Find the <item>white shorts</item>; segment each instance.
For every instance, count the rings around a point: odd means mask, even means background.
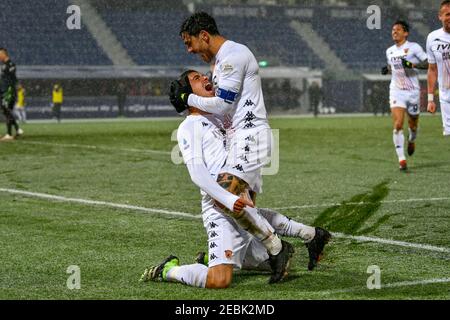
[[[450,136],[450,102],[440,101],[440,106],[442,119],[443,127],[443,135],[446,136]]]
[[[413,91],[394,91],[390,90],[390,108],[397,107],[405,108],[409,115],[414,116],[418,116],[420,113],[420,96],[419,92]]]
[[[239,130],[230,135],[227,142],[228,155],[225,164],[219,173],[230,173],[244,180],[254,192],[262,193],[262,168],[270,163],[273,141],[273,135],[269,126],[265,127]]]
[[[240,269],[244,266],[246,268],[256,268],[265,262],[269,257],[266,249],[263,244],[246,231],[241,228],[232,218],[227,216],[218,209],[212,208],[203,213],[203,222],[208,235],[208,254],[209,262],[208,267],[212,267],[223,264],[233,264],[235,269]]]

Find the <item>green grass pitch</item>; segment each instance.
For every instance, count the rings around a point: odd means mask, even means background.
[[[246,271],[237,272],[229,290],[205,290],[172,283],[138,283],[139,277],[146,266],[157,263],[170,254],[176,254],[183,263],[191,263],[198,250],[206,250],[206,236],[201,220],[106,206],[65,202],[11,193],[6,190],[22,190],[65,197],[100,201],[200,215],[200,193],[191,181],[184,165],[174,165],[167,153],[152,153],[145,150],[171,151],[176,143],[169,138],[182,119],[69,123],[33,123],[24,126],[26,135],[18,141],[0,144],[0,271],[0,299],[450,299],[450,293],[450,241],[450,140],[442,137],[440,116],[421,117],[416,154],[408,159],[409,173],[399,172],[392,140],[391,120],[386,117],[300,118],[274,118],[270,120],[272,128],[280,130],[280,165],[278,174],[264,177],[264,193],[258,197],[258,206],[276,208],[310,205],[302,208],[281,209],[282,213],[307,224],[320,225],[347,235],[374,237],[444,248],[442,252],[419,247],[412,247],[335,237],[326,249],[325,258],[314,272],[307,272],[307,248],[297,239],[291,239],[296,248],[293,268],[288,279],[283,283],[267,286],[268,274]],[[380,266],[382,289],[367,290],[367,267],[372,265]],[[81,271],[81,290],[69,290],[66,285],[69,265],[78,265]]]

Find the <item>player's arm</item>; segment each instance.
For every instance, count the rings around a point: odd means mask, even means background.
[[[201,159],[193,159],[186,163],[191,179],[197,186],[209,195],[218,202],[224,206],[231,211],[237,212],[237,213],[241,211],[246,204],[252,206],[252,204],[245,200],[227,191],[220,186],[211,176],[205,165],[203,164]]]
[[[436,86],[437,80],[438,75],[437,64],[432,64],[430,63],[428,68],[427,81],[428,102],[427,111],[433,114],[436,110],[436,105],[434,101],[434,91]]]
[[[412,48],[414,55],[420,62],[416,64],[406,60],[407,59],[402,58],[402,64],[404,68],[411,69],[413,68],[418,69],[427,70],[428,68],[428,59],[427,55],[419,44],[415,44]]]
[[[178,144],[189,172],[192,181],[201,189],[217,201],[233,212],[236,204],[240,197],[228,192],[219,186],[219,184],[212,178],[203,161],[202,138],[201,134],[202,130],[198,122],[182,127],[180,127],[177,133]],[[243,205],[239,211],[242,210]]]
[[[412,62],[405,60],[407,59],[402,58],[402,64],[404,68],[410,69],[414,68],[417,69],[427,70],[429,65],[428,60],[426,59],[416,64],[410,63]]]
[[[229,113],[235,105],[235,102],[241,90],[242,82],[247,65],[246,66],[248,58],[245,56],[239,56],[235,54],[228,57],[220,63],[217,87],[215,97],[202,97],[194,94],[190,94],[187,101],[189,106],[193,106],[206,112],[223,115]]]

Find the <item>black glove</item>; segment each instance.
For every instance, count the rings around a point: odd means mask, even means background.
[[[2,100],[2,105],[7,106],[8,106],[13,102],[14,96],[14,89],[11,85],[3,95]]]
[[[175,108],[178,113],[184,112],[188,107],[188,98],[191,93],[193,93],[189,81],[188,76],[185,76],[184,79],[180,79],[172,81],[170,85],[169,99],[171,103]]]
[[[388,66],[384,66],[381,70],[381,74],[383,75],[387,75],[389,73],[389,69]]]
[[[403,67],[408,69],[412,69],[413,67],[413,63],[410,62],[403,58],[401,59]]]

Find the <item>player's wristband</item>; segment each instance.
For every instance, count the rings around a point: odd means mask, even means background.
[[[434,94],[428,94],[428,102],[434,102]]]

